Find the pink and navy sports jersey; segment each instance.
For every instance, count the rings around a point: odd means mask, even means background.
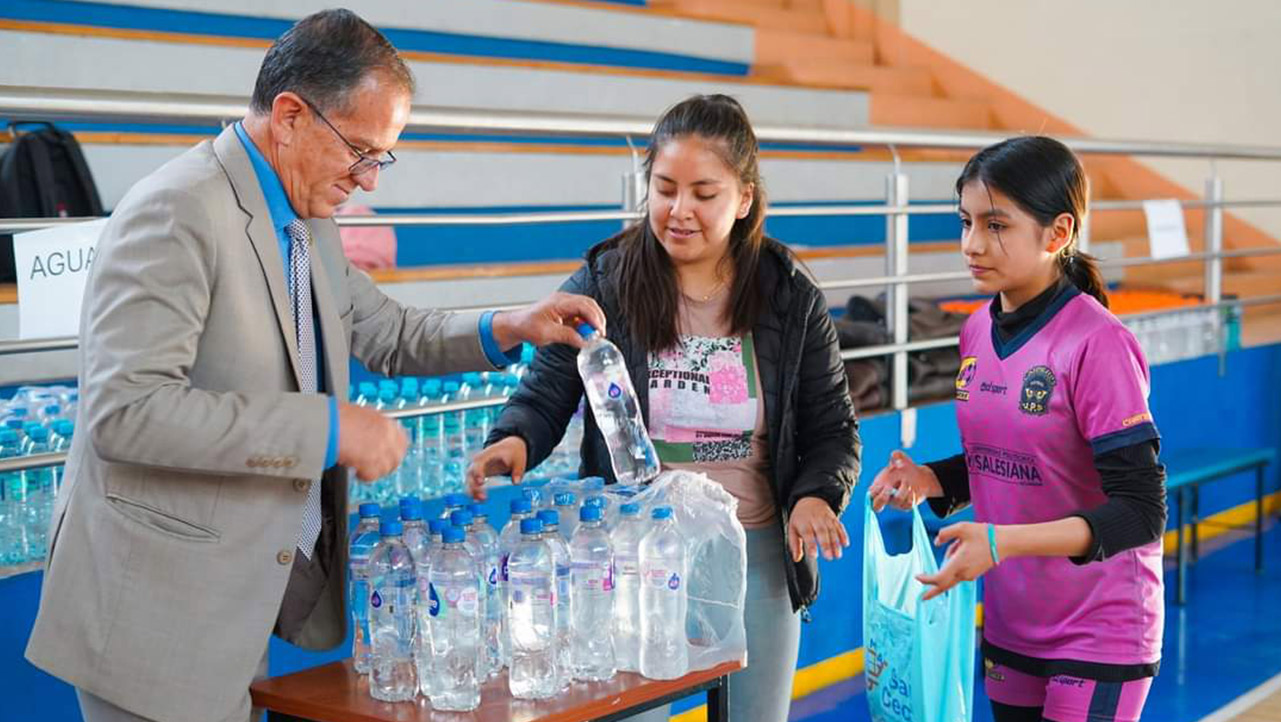
[[[1146,361],[1134,336],[1095,299],[1071,287],[1062,292],[1037,319],[1012,339],[1001,342],[987,306],[970,316],[959,339],[962,363],[956,382],[957,410],[976,520],[996,524],[1026,524],[1057,520],[1103,504],[1106,500],[1094,461],[1095,455],[1159,437],[1147,404],[1149,377]],[[1005,650],[1038,659],[1068,659],[1111,665],[1139,665],[1159,662],[1163,619],[1162,547],[1159,540],[1100,562],[1078,565],[1063,557],[1029,557],[1004,560],[985,575],[985,641]]]

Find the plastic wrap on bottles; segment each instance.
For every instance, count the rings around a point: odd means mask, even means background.
[[[609,499],[609,506],[616,509],[626,502],[640,504],[642,519],[648,519],[653,508],[662,505],[670,506],[686,543],[689,563],[687,576],[688,602],[685,626],[689,647],[690,671],[708,669],[729,661],[746,661],[747,651],[744,617],[746,590],[746,535],[737,517],[737,500],[722,487],[702,474],[683,471],[664,471],[645,487],[606,486],[604,493]]]

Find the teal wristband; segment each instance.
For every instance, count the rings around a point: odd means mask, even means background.
[[[997,548],[995,529],[994,525],[989,523],[987,526],[987,533],[990,552],[994,567],[999,564],[999,558]]]

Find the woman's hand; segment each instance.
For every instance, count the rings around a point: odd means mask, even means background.
[[[514,484],[520,482],[526,470],[527,456],[527,447],[525,441],[518,436],[509,436],[484,449],[475,455],[466,471],[467,488],[472,497],[480,503],[488,497],[485,488],[486,478],[493,476],[510,475]]]
[[[878,473],[867,493],[872,500],[873,510],[879,512],[888,504],[899,510],[909,510],[926,498],[943,496],[943,490],[937,477],[928,466],[917,465],[906,453],[897,450],[891,453],[889,464]]]
[[[916,580],[931,587],[921,599],[928,600],[945,593],[962,581],[973,581],[996,566],[989,540],[989,524],[981,523],[962,522],[941,529],[935,541],[936,547],[951,542],[946,554],[943,566],[938,573],[931,575],[919,575]],[[998,541],[1000,527],[996,527]]]
[[[821,551],[825,559],[830,560],[842,557],[842,548],[849,546],[849,540],[845,528],[826,501],[816,497],[805,497],[797,502],[790,515],[788,531],[789,548],[795,562],[801,561],[807,549],[811,556],[816,556]]]

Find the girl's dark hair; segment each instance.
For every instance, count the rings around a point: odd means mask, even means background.
[[[746,113],[738,102],[728,95],[695,95],[669,109],[658,120],[650,136],[644,168],[645,182],[649,183],[654,160],[664,144],[674,139],[696,137],[705,140],[734,173],[742,188],[754,187],[753,199],[748,214],[734,223],[730,232],[727,260],[732,267],[734,276],[726,314],[732,334],[746,333],[754,326],[764,300],[757,288],[757,271],[764,240],[765,194],[758,167],[759,145]],[[677,319],[681,293],[674,267],[666,251],[651,231],[647,215],[625,232],[619,242],[621,260],[619,268],[620,303],[627,311],[632,338],[654,351],[669,349],[678,343]]]
[[[1063,272],[1076,287],[1107,306],[1106,286],[1096,259],[1078,249],[1080,228],[1088,209],[1088,180],[1079,159],[1062,142],[1043,136],[1014,137],[983,149],[968,161],[956,183],[956,192],[959,198],[964,186],[973,181],[978,181],[1008,197],[1045,227],[1049,227],[1060,214],[1068,213],[1073,219],[1073,236],[1059,253],[1058,261]]]

